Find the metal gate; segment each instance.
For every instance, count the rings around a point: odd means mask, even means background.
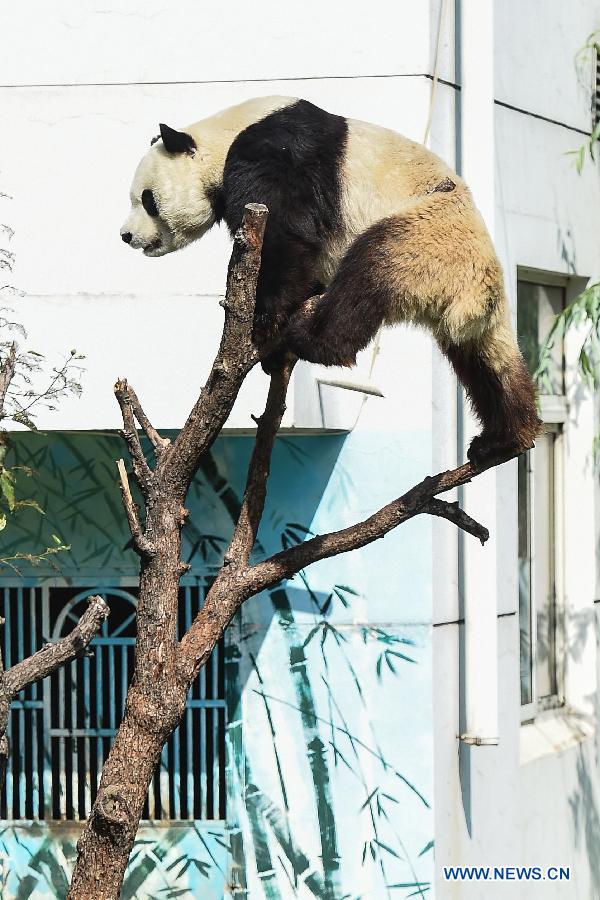
[[[96,793],[100,771],[123,714],[126,691],[132,674],[135,631],[136,586],[123,580],[118,585],[68,586],[63,582],[50,585],[10,586],[0,587],[0,613],[5,619],[2,640],[6,668],[40,648],[47,640],[54,641],[67,634],[83,613],[88,595],[100,594],[110,606],[110,615],[91,644],[91,653],[64,667],[48,679],[23,691],[12,705],[9,729],[10,758],[5,787],[0,798],[0,817],[10,820],[85,820]],[[220,643],[191,690],[183,720],[163,750],[160,764],[150,787],[143,818],[155,821],[217,820],[225,818],[225,707],[223,649]],[[207,581],[196,579],[180,589],[179,634],[186,630],[203,603]]]

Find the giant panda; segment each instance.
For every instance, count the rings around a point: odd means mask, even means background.
[[[428,328],[455,370],[483,427],[471,444],[467,456],[474,465],[531,447],[541,425],[536,412],[535,391],[512,330],[501,268],[489,236],[466,184],[434,152],[386,128],[332,114],[302,99],[266,96],[235,105],[180,131],[164,125],[139,164],[131,186],[131,210],[121,230],[122,240],[150,257],[162,256],[196,241],[216,223],[224,221],[232,235],[240,225],[246,202],[262,202],[270,209],[257,288],[255,334],[258,345],[268,347],[275,337],[301,359],[326,365],[353,365],[357,352],[367,346],[381,326],[408,321]],[[276,362],[272,356],[263,363],[268,371]]]

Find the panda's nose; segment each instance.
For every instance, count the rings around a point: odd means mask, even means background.
[[[128,244],[130,244],[132,240],[132,233],[128,232],[124,232],[126,233],[122,233],[121,238],[122,236],[122,240]]]

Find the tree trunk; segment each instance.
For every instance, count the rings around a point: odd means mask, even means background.
[[[68,897],[90,900],[112,900],[118,897],[143,810],[148,789],[163,747],[183,715],[188,685],[176,676],[173,650],[177,643],[177,618],[180,563],[181,527],[186,517],[179,498],[158,495],[148,504],[145,534],[153,548],[152,555],[142,559],[137,617],[138,631],[136,643],[133,680],[127,696],[124,718],[104,766],[97,797],[87,826],[78,842],[78,859]]]
[[[118,900],[124,876],[139,824],[149,786],[165,742],[177,724],[185,703],[185,693],[181,693],[180,711],[166,718],[163,710],[146,710],[147,703],[138,690],[132,687],[128,707],[109,756],[104,766],[100,788],[88,823],[77,844],[78,858],[68,897],[90,900]]]

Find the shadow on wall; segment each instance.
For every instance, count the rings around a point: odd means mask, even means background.
[[[584,847],[589,866],[593,893],[590,900],[597,900],[600,896],[600,816],[598,810],[596,780],[591,771],[589,762],[586,756],[584,747],[580,746],[578,751],[577,772],[578,788],[569,798],[569,805],[571,810],[574,834],[574,843],[577,848]]]
[[[600,827],[599,798],[596,775],[600,753],[599,737],[596,729],[593,765],[591,765],[591,754],[587,745],[580,745],[578,749],[577,768],[577,778],[578,786],[569,798],[574,838],[574,845],[577,849],[584,847],[590,870],[592,894],[592,900],[600,899]],[[600,651],[600,620],[595,610],[592,614],[594,618],[596,647],[597,655]],[[585,640],[585,634],[592,623],[588,616],[580,629],[575,630],[583,644]],[[600,713],[600,697],[597,690],[594,694],[596,722]],[[576,659],[579,642],[576,640],[573,652]]]

